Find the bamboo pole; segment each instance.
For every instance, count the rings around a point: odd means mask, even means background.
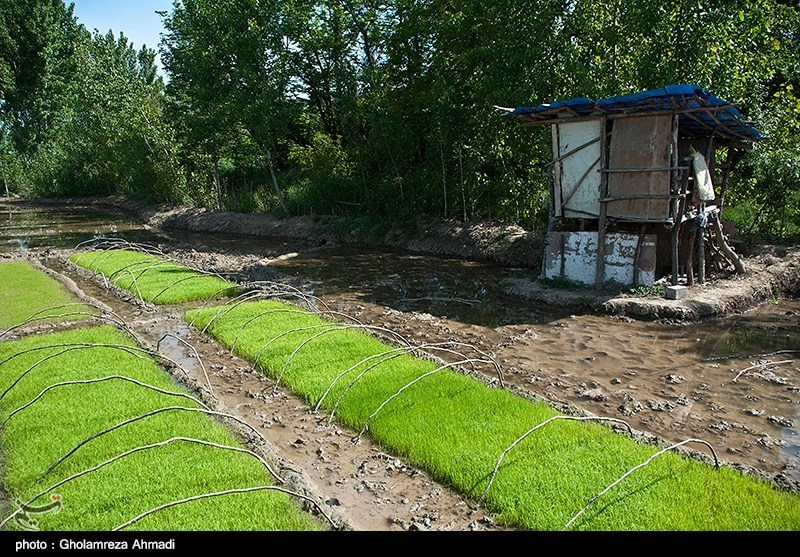
[[[677,193],[679,194],[635,194],[615,196],[609,196],[601,200],[607,202],[620,200],[641,199],[666,199],[677,200],[686,196],[686,194]]]
[[[607,173],[620,173],[643,172],[671,171],[680,170],[688,170],[689,166],[683,166],[671,165],[673,166],[653,167],[620,168],[614,169],[602,169],[598,172]]]
[[[561,202],[561,207],[560,207],[562,215],[566,209],[567,211],[566,205],[572,198],[577,191],[588,176],[594,166],[600,162],[599,156],[586,170],[582,175],[574,187],[567,196]]]
[[[601,140],[601,137],[597,137],[561,155],[557,155],[554,159],[544,166],[549,166],[558,163],[581,150],[596,143]]]

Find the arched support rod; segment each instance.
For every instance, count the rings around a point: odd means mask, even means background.
[[[72,311],[54,315],[42,315],[35,317],[31,317],[22,322],[12,326],[0,333],[0,338],[13,331],[21,328],[35,321],[41,321],[49,319],[57,319],[74,316],[85,316],[89,318],[102,320],[113,324],[122,328],[127,332],[137,338],[124,322],[119,322],[112,318],[102,315],[98,315],[93,313],[81,311]],[[41,311],[47,311],[50,309],[48,308]]]
[[[241,488],[201,494],[163,504],[146,511],[122,524],[115,527],[112,531],[119,531],[158,511],[193,501],[236,493],[244,493],[268,490],[272,490],[279,491],[304,500],[312,504],[316,509],[331,525],[334,530],[340,530],[340,527],[328,516],[317,502],[305,495],[286,489],[277,486],[267,485],[245,488]]]
[[[239,328],[231,345],[230,351],[232,355],[238,341],[245,328],[257,320],[268,315],[279,313],[286,313],[304,315],[308,315],[308,311],[301,309],[285,309],[275,309],[262,312],[246,320]],[[334,311],[321,311],[315,313],[326,315],[336,315],[344,317],[351,320],[357,324],[362,325],[364,324],[356,318],[342,312]]]
[[[478,505],[482,505],[486,495],[493,484],[500,467],[507,454],[526,438],[539,429],[557,420],[588,421],[608,421],[622,424],[628,429],[629,433],[633,434],[633,430],[629,424],[623,420],[615,418],[594,416],[574,416],[558,415],[550,418],[536,425],[520,436],[510,445],[505,449],[498,459],[488,483],[478,500]]]
[[[177,411],[193,412],[230,419],[246,427],[257,436],[265,443],[267,443],[266,439],[253,427],[245,421],[230,414],[205,408],[197,408],[177,406],[170,406],[156,409],[123,421],[111,426],[88,437],[76,445],[66,453],[57,459],[38,479],[41,480],[83,446],[95,439],[133,423],[164,412]],[[285,483],[285,480],[276,472],[262,458],[262,463],[279,483]]]
[[[160,352],[160,345],[162,341],[169,337],[173,338],[187,347],[192,351],[201,368],[205,378],[208,389],[212,397],[216,398],[210,379],[203,361],[195,347],[183,339],[171,333],[165,333],[156,344],[156,352]]]
[[[200,439],[183,437],[173,437],[166,440],[134,448],[119,454],[101,463],[74,474],[53,484],[35,495],[7,517],[0,524],[0,531],[14,517],[20,513],[24,508],[28,508],[40,497],[65,484],[75,479],[86,475],[131,455],[141,451],[162,447],[177,442],[182,442],[193,443],[235,452],[251,455],[261,460],[261,457],[249,450],[238,447],[223,445]]]
[[[389,402],[397,397],[406,390],[423,379],[450,367],[452,366],[475,362],[490,363],[490,362],[483,360],[468,359],[441,366],[429,372],[425,373],[411,381],[399,389],[382,403],[379,406],[366,420],[364,425],[355,440],[358,441],[368,429],[369,423]]]
[[[108,348],[125,352],[130,354],[140,359],[145,358],[140,354],[147,354],[170,363],[179,369],[188,377],[190,377],[189,373],[179,364],[173,360],[157,352],[151,350],[133,346],[106,344],[65,344],[46,347],[38,347],[27,351],[31,351],[43,348],[64,347],[63,350],[50,354],[39,360],[30,366],[15,379],[0,395],[0,401],[26,376],[34,369],[43,363],[71,351],[78,350],[100,348]],[[8,358],[0,364],[1,365],[12,358]]]
[[[628,471],[598,494],[588,501],[586,505],[565,524],[561,531],[567,530],[588,508],[591,504],[609,491],[637,470],[647,465],[659,456],[669,451],[691,442],[702,443],[709,447],[714,457],[716,469],[719,469],[719,462],[713,446],[704,440],[691,438],[667,447],[656,453],[643,462]]]
[[[381,332],[386,332],[397,336],[403,343],[408,344],[408,341],[398,334],[386,328],[377,326],[361,325],[354,325],[337,323],[328,324],[329,328],[315,334],[301,342],[288,357],[281,369],[276,380],[276,386],[278,386],[286,369],[291,361],[299,351],[303,347],[314,340],[329,333],[342,330],[354,329],[365,330],[373,330]]]
[[[336,382],[342,377],[360,365],[373,358],[385,356],[379,361],[369,366],[360,372],[343,390],[337,398],[331,410],[327,425],[331,424],[337,409],[341,401],[350,389],[369,371],[388,361],[392,360],[406,354],[418,351],[422,352],[431,357],[434,357],[427,351],[433,349],[447,352],[461,358],[465,361],[474,362],[475,360],[469,358],[464,354],[460,352],[446,348],[447,345],[453,346],[460,345],[472,347],[472,345],[456,342],[443,342],[407,347],[402,347],[387,351],[381,354],[371,356],[362,360],[347,370],[339,374],[325,392],[315,408],[316,412],[324,398]],[[446,363],[438,360],[436,361],[441,364]]]
[[[199,400],[187,394],[165,390],[126,376],[118,375],[112,375],[99,378],[60,382],[49,386],[44,389],[31,400],[9,413],[0,425],[0,429],[5,428],[8,422],[13,416],[31,406],[43,397],[48,392],[54,389],[66,386],[75,385],[82,385],[98,383],[114,380],[119,380],[126,381],[151,390],[167,395],[185,398],[197,403],[207,410],[209,408]]]

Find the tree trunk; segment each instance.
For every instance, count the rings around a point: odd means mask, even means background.
[[[283,211],[285,217],[289,217],[289,212],[286,204],[282,195],[282,193],[275,174],[271,154],[269,147],[266,147],[266,153],[267,155],[270,173],[273,184],[274,189],[279,201]]]
[[[460,142],[459,145],[459,171],[461,190],[462,200],[463,222],[467,221],[466,194],[465,187],[463,169],[462,147]]]
[[[443,147],[442,142],[440,137],[440,153],[442,172],[443,195],[444,211],[444,218],[447,219],[448,212],[447,201],[447,193],[446,172],[445,161],[443,151]]]
[[[221,184],[219,170],[219,161],[215,159],[214,168],[214,183],[216,195],[216,199],[217,211],[223,211],[222,199]]]
[[[5,164],[0,158],[0,170],[2,171],[2,175],[6,198],[10,198],[8,183],[5,170]]]

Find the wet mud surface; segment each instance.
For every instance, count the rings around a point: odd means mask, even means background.
[[[323,298],[329,306],[371,325],[386,326],[417,342],[458,340],[491,352],[502,366],[508,387],[546,399],[563,411],[621,418],[638,431],[670,443],[695,437],[710,442],[724,463],[771,480],[785,489],[800,490],[800,300],[777,299],[731,317],[679,325],[589,313],[575,313],[507,295],[498,285],[521,270],[442,257],[316,245],[298,238],[296,242],[141,229],[132,224],[123,231],[113,217],[92,224],[100,235],[114,234],[132,241],[153,241],[175,260],[243,280],[282,280]],[[152,347],[156,345],[185,367],[191,377],[182,381],[199,388],[206,383],[206,372],[222,410],[241,416],[269,438],[271,456],[283,462],[291,477],[352,530],[486,530],[501,529],[470,502],[362,438],[357,446],[350,442],[355,433],[324,427],[325,417],[313,414],[303,402],[254,372],[249,365],[180,320],[180,308],[156,308],[117,296],[64,261],[73,250],[41,235],[41,243],[25,252],[12,245],[0,257],[30,257],[73,281],[79,290],[118,311]],[[95,233],[73,222],[75,246]],[[204,365],[199,365],[192,351],[166,333],[182,338],[197,350]],[[65,231],[53,225],[49,230],[59,238]]]

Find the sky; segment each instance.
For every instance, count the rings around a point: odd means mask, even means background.
[[[155,11],[171,11],[173,4],[173,0],[65,0],[65,4],[74,3],[74,13],[79,23],[83,24],[89,31],[96,29],[103,34],[107,33],[110,28],[117,37],[121,31],[137,50],[144,45],[157,51],[160,40],[160,34],[163,30],[161,18]],[[161,70],[160,60],[157,56],[156,62]]]

